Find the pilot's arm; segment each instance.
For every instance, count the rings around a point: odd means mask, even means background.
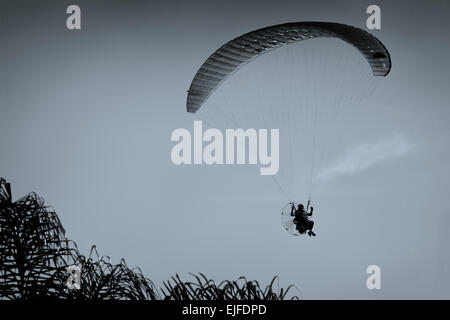
[[[311,205],[310,212],[309,211],[308,216],[312,216],[313,212],[313,208]]]

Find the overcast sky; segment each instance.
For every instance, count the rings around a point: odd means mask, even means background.
[[[35,190],[59,214],[68,235],[86,254],[93,243],[117,263],[123,257],[130,266],[139,266],[157,285],[177,272],[186,278],[189,272],[201,272],[218,280],[238,278],[241,274],[266,284],[275,275],[280,275],[280,285],[297,284],[306,299],[333,299],[450,298],[449,255],[450,206],[447,201],[450,184],[449,119],[450,48],[448,41],[450,4],[445,1],[378,2],[382,11],[382,29],[371,32],[389,48],[393,64],[390,75],[378,82],[376,90],[364,104],[364,108],[343,108],[338,121],[328,116],[328,122],[336,122],[334,140],[324,145],[315,174],[314,194],[316,238],[291,237],[281,226],[280,211],[290,197],[304,202],[308,193],[303,191],[305,167],[293,168],[292,164],[310,151],[309,145],[299,145],[292,156],[282,147],[279,181],[291,196],[285,197],[271,176],[260,176],[256,166],[175,166],[170,159],[172,131],[177,128],[192,128],[193,120],[218,117],[217,113],[194,116],[185,112],[186,91],[200,64],[222,44],[246,32],[262,27],[290,21],[336,21],[365,29],[366,9],[372,1],[153,1],[77,1],[82,11],[82,31],[68,31],[65,26],[66,8],[72,1],[3,1],[0,5],[0,67],[0,175],[11,182],[14,198]],[[255,61],[233,77],[225,88],[209,101],[209,108],[226,96],[228,104],[247,113],[243,120],[253,121],[251,110],[268,101],[256,95],[257,90],[281,93],[273,81],[259,76],[293,53],[295,61],[300,61],[294,46],[289,51]],[[382,290],[366,289],[366,267],[372,264],[380,265]],[[329,81],[321,83],[325,101],[332,101],[338,88]],[[344,55],[355,50],[340,43],[336,52]],[[267,125],[279,125],[284,120],[267,117]],[[303,73],[311,79],[314,67]],[[293,131],[298,123],[287,122]]]

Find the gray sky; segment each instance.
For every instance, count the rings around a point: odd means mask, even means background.
[[[450,31],[447,20],[450,4],[445,1],[378,2],[382,11],[382,30],[372,31],[389,49],[393,63],[392,71],[361,109],[344,108],[336,126],[336,143],[330,144],[322,167],[317,169],[322,178],[314,192],[317,238],[294,238],[282,229],[279,214],[287,200],[270,177],[260,176],[255,166],[174,166],[170,160],[170,133],[177,128],[192,128],[193,116],[185,112],[186,91],[198,67],[218,47],[240,34],[265,26],[292,21],[335,21],[365,28],[367,1],[189,1],[164,1],[77,1],[82,10],[82,31],[68,31],[65,27],[67,1],[46,2],[2,1],[0,8],[0,65],[0,175],[11,182],[15,198],[34,190],[56,209],[70,237],[87,253],[92,243],[118,263],[123,256],[129,265],[141,267],[145,274],[157,283],[176,273],[186,277],[188,273],[200,271],[218,280],[236,278],[241,275],[267,283],[275,274],[281,277],[281,285],[296,284],[306,298],[344,299],[450,298],[448,234],[450,207],[447,201],[450,175],[448,87],[450,47],[445,37]],[[231,105],[255,108],[264,100],[253,92],[271,84],[258,77],[258,65],[280,63],[287,51],[278,56],[272,55],[241,72],[208,103],[212,106],[226,95]],[[367,290],[365,270],[370,263],[381,266],[382,290]],[[282,149],[279,181],[288,184],[288,170],[286,149]],[[323,85],[331,99],[337,89],[328,83]],[[302,182],[302,166],[293,183]],[[303,150],[300,146],[293,157],[301,157]],[[306,197],[293,187],[294,196]],[[243,95],[252,85],[253,94]],[[255,82],[242,89],[253,78]]]

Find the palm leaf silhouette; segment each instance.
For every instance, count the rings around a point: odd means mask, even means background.
[[[0,177],[0,299],[58,299],[81,300],[154,300],[158,299],[173,300],[278,300],[287,299],[289,290],[297,288],[291,285],[286,289],[275,289],[278,284],[278,277],[273,278],[269,285],[263,289],[256,280],[250,281],[243,276],[234,281],[225,280],[218,284],[201,273],[192,275],[196,281],[182,281],[178,274],[163,283],[160,294],[151,280],[143,275],[139,268],[130,269],[123,258],[119,264],[113,264],[108,256],[99,256],[96,246],[92,246],[89,257],[82,255],[78,250],[75,242],[67,239],[64,229],[56,213],[49,207],[44,204],[44,200],[32,193],[13,202],[10,184]],[[80,267],[80,288],[76,290],[70,289],[66,285],[69,275],[66,268],[74,265]],[[290,299],[298,299],[297,295]]]

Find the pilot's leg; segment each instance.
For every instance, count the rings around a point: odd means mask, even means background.
[[[316,236],[316,235],[312,230],[314,225],[314,221],[309,221],[309,230],[308,235]]]

